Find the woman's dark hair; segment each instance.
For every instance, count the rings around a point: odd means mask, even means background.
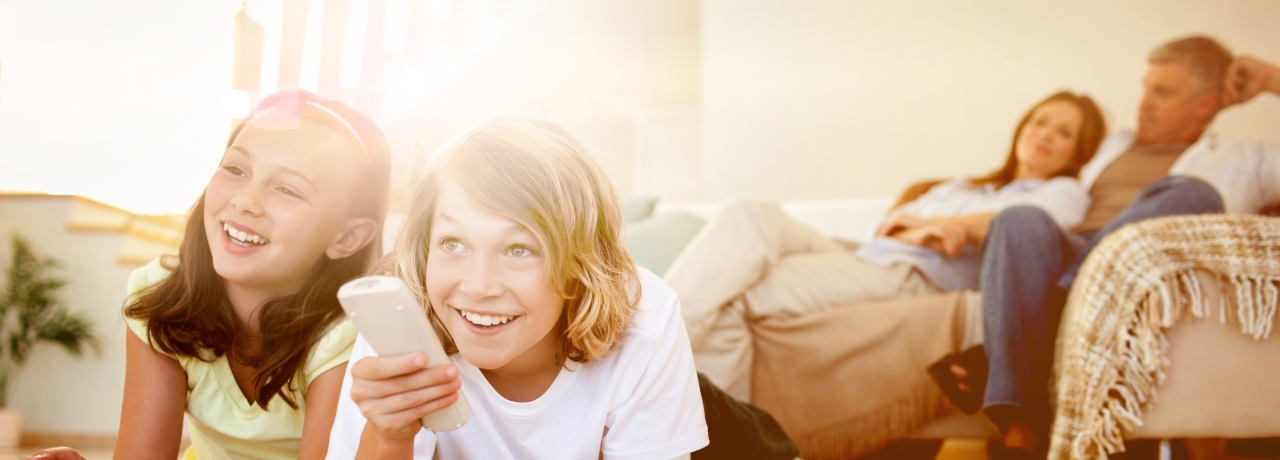
[[[172,273],[161,282],[145,290],[124,309],[126,317],[146,321],[150,341],[161,351],[167,354],[210,361],[230,352],[237,361],[254,369],[250,377],[251,399],[265,409],[275,395],[280,395],[289,406],[296,409],[300,406],[290,395],[303,371],[311,347],[328,327],[343,315],[335,294],[342,284],[365,273],[381,252],[380,237],[349,257],[335,260],[323,257],[298,293],[269,300],[259,307],[259,334],[250,338],[241,326],[228,300],[222,278],[214,270],[209,243],[205,233],[203,192],[190,211],[177,260],[161,260]],[[371,157],[358,187],[352,212],[376,221],[381,232],[388,200],[389,154],[383,134],[370,119],[340,103],[320,100],[313,94],[299,90],[285,90],[264,98],[254,113],[277,108],[296,111],[300,119],[326,126],[343,137],[352,147]],[[254,117],[250,116],[233,129],[228,142],[228,149],[239,134]],[[251,341],[259,342],[257,353],[249,353]]]
[[[970,180],[975,185],[992,184],[998,188],[1006,185],[1013,181],[1018,168],[1017,145],[1023,128],[1031,119],[1034,113],[1041,107],[1053,102],[1062,101],[1070,103],[1077,107],[1082,113],[1082,124],[1078,135],[1075,155],[1063,170],[1058,172],[1055,176],[1077,177],[1082,167],[1092,159],[1107,133],[1106,123],[1100,109],[1090,97],[1066,91],[1062,91],[1052,95],[1033,106],[1023,117],[1016,127],[1010,152],[1003,166],[989,175]]]

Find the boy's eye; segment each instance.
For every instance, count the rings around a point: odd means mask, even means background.
[[[447,238],[441,241],[441,245],[444,250],[451,252],[456,252],[460,251],[465,250],[465,246],[459,241],[453,238]]]
[[[295,198],[302,198],[299,194],[286,187],[277,187],[276,190],[282,193]]]
[[[508,255],[515,257],[528,257],[532,256],[537,253],[527,246],[517,245],[508,249]]]

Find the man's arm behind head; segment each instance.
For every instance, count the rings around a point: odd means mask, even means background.
[[[1264,91],[1268,91],[1280,96],[1280,67],[1250,56],[1242,56],[1235,59],[1228,68],[1224,84],[1223,105],[1228,106],[1245,103]]]

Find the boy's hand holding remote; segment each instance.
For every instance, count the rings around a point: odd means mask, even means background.
[[[364,439],[372,432],[384,441],[403,441],[411,447],[414,435],[422,428],[421,418],[453,404],[458,400],[461,384],[456,367],[451,364],[440,365],[429,369],[427,356],[421,352],[388,357],[367,357],[354,364],[351,371],[352,378],[351,397],[368,419]]]

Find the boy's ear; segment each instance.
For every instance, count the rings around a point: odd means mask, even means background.
[[[372,218],[355,218],[347,221],[344,226],[343,231],[330,245],[326,250],[325,254],[331,259],[335,260],[348,257],[359,251],[372,242],[375,238],[380,237],[379,226]],[[381,254],[374,254],[375,258]]]

